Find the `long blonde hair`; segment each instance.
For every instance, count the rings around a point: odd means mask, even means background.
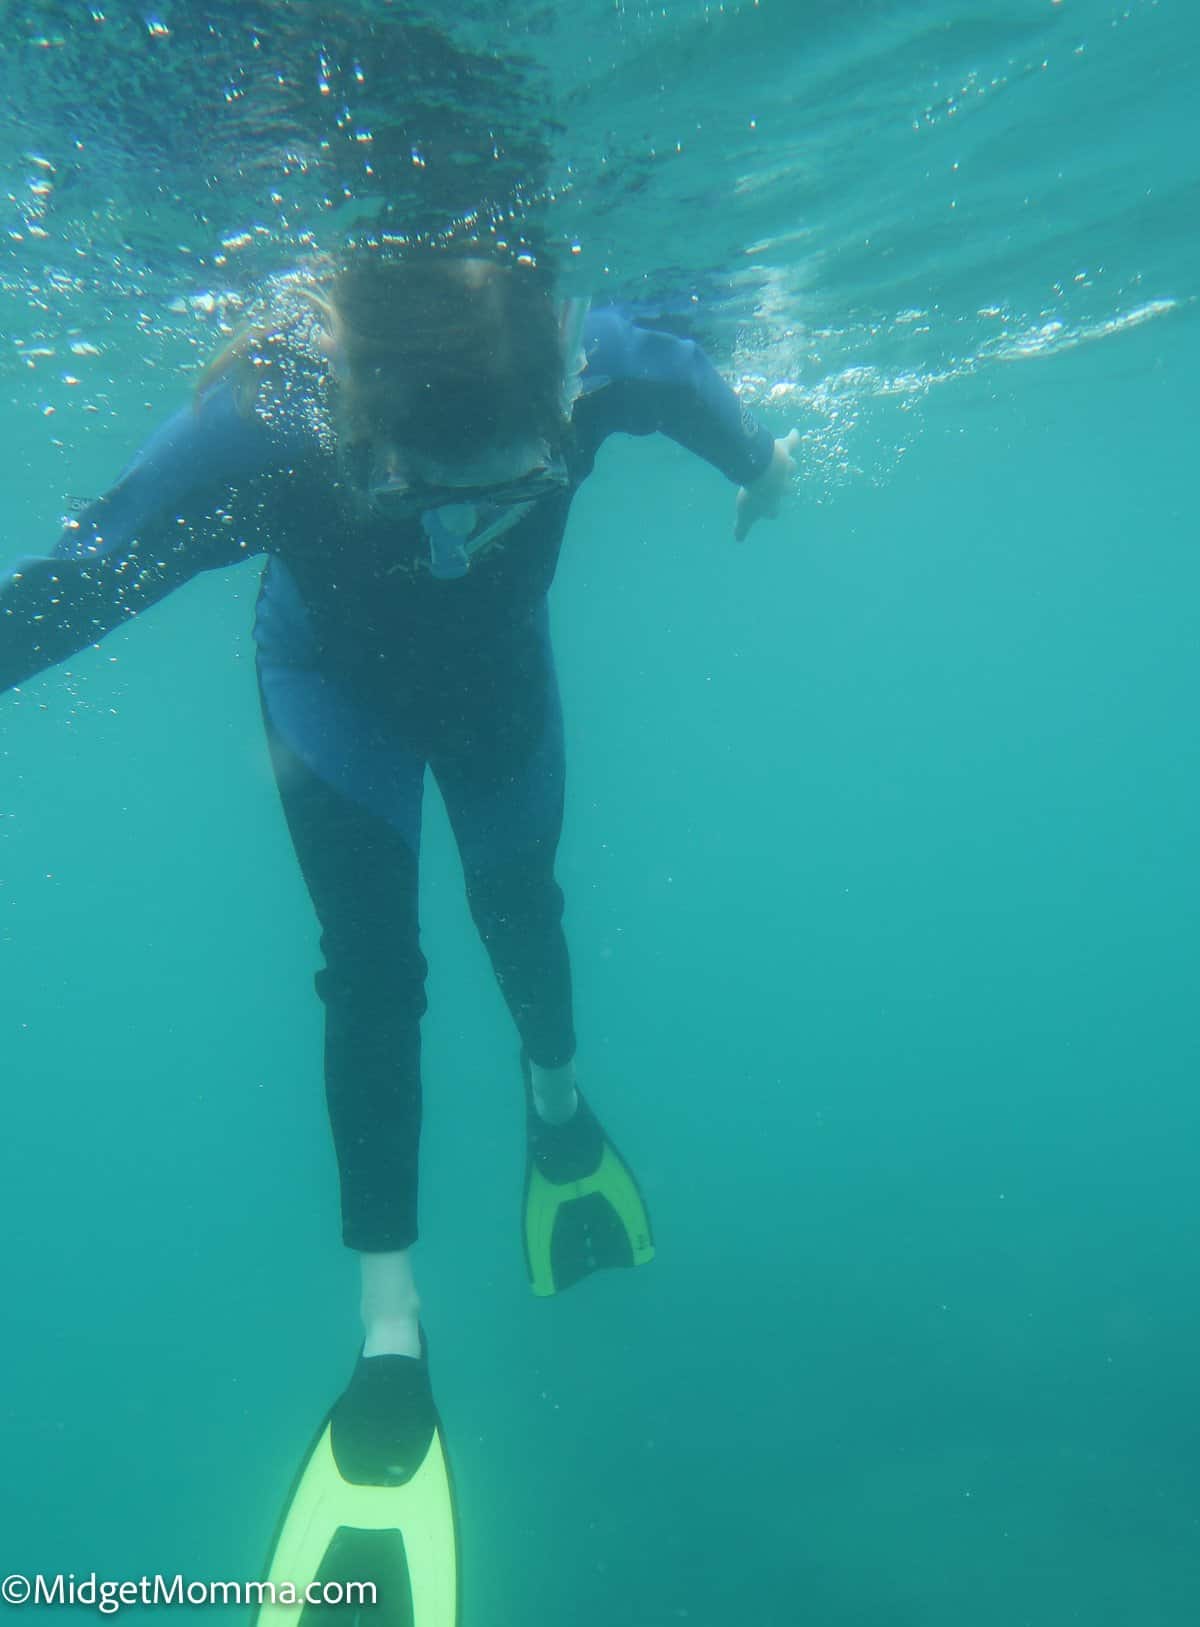
[[[323,358],[336,374],[340,345],[341,322],[334,304],[314,283],[288,278],[273,291],[266,314],[248,322],[210,360],[198,378],[193,395],[193,407],[198,411],[209,393],[225,380],[229,380],[238,410],[247,418],[253,414],[266,378],[287,347],[303,349]]]
[[[472,456],[488,446],[521,440],[559,447],[569,424],[563,389],[563,353],[557,313],[546,276],[530,268],[440,251],[389,261],[362,254],[346,261],[331,279],[305,274],[280,280],[261,317],[251,320],[211,361],[196,385],[197,406],[221,382],[229,379],[238,408],[247,416],[259,409],[265,386],[298,353],[331,386],[326,423],[349,488],[363,486],[373,449],[381,445],[418,451],[442,462]]]

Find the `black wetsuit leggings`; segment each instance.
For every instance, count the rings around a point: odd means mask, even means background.
[[[426,1008],[426,963],[419,944],[418,873],[420,802],[425,765],[432,769],[445,800],[463,861],[469,905],[526,1052],[543,1067],[561,1066],[574,1055],[570,969],[561,923],[563,900],[552,871],[562,820],[562,739],[556,687],[547,645],[545,667],[531,693],[491,684],[471,701],[468,727],[442,704],[421,750],[356,709],[348,728],[356,740],[306,742],[294,726],[297,708],[273,703],[269,672],[262,675],[265,712],[283,808],[321,927],[324,965],[315,982],[325,1009],[325,1072],[328,1107],[340,1174],[344,1241],[357,1251],[403,1250],[417,1239],[418,1150],[421,1115],[420,1020]],[[363,743],[385,758],[391,801],[387,809],[345,767]]]

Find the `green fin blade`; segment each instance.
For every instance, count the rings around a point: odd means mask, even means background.
[[[523,1237],[527,1269],[534,1293],[543,1297],[562,1292],[598,1270],[638,1266],[652,1260],[655,1250],[648,1214],[636,1179],[607,1136],[581,1093],[574,1117],[561,1126],[546,1125],[535,1112],[527,1058],[521,1058],[527,1098],[527,1155],[523,1213]]]

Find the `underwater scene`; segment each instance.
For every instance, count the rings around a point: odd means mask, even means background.
[[[1186,0],[462,0],[453,7],[396,0],[12,0],[0,9],[0,393],[8,510],[0,569],[0,920],[5,1528],[0,1593],[10,1611],[139,1615],[200,1608],[270,1627],[1189,1627],[1200,1615],[1200,1182],[1200,781],[1196,379],[1200,366],[1200,11]]]

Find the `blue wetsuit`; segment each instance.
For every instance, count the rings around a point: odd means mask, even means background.
[[[564,449],[569,485],[544,497],[456,580],[434,575],[420,522],[368,510],[348,494],[335,452],[305,409],[303,376],[273,414],[243,413],[228,382],[172,418],[135,458],[112,489],[70,524],[49,557],[24,560],[0,582],[0,690],[72,655],[199,572],[267,553],[255,624],[262,703],[283,806],[321,925],[324,966],[316,980],[326,1011],[325,1081],[341,1179],[344,1238],[356,1250],[400,1250],[415,1240],[420,1104],[420,1031],[426,969],[417,934],[417,863],[424,770],[430,766],[443,793],[463,862],[471,909],[527,1053],[545,1068],[566,1063],[574,1053],[570,974],[554,867],[563,803],[563,741],[545,604],[573,495],[608,434],[665,432],[744,485],[762,473],[771,459],[773,436],[747,414],[697,346],[602,310],[589,316],[583,343],[588,362]]]

